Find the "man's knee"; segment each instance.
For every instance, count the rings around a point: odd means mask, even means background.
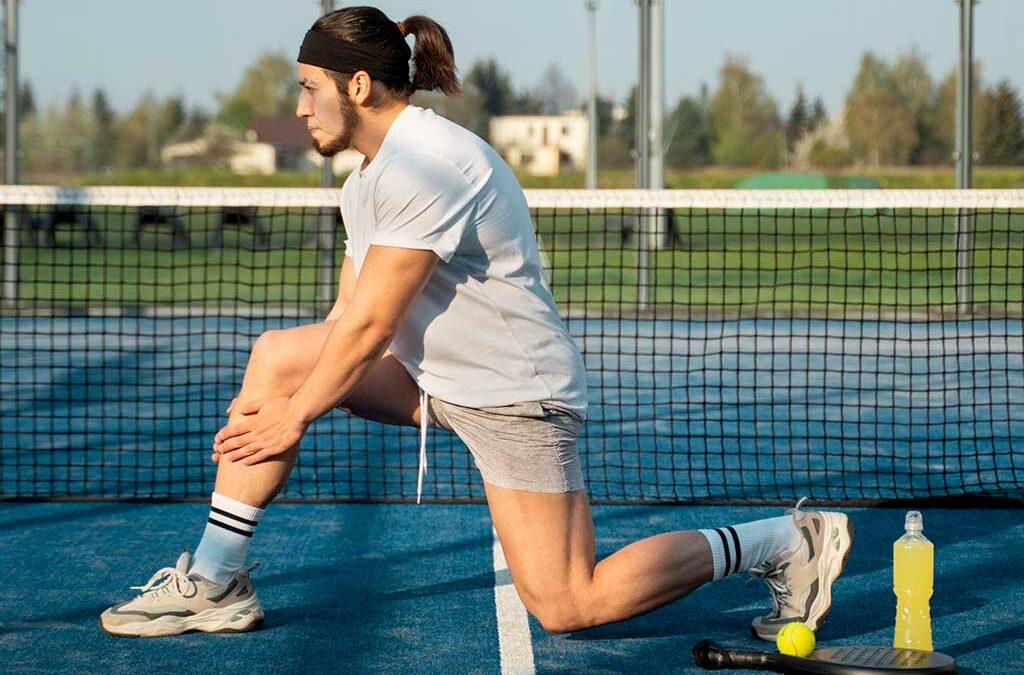
[[[291,369],[290,365],[291,359],[290,355],[294,346],[289,346],[285,330],[270,330],[261,334],[254,343],[250,356],[249,365],[258,369],[261,374],[273,377],[287,376]]]
[[[566,633],[593,626],[593,618],[587,609],[586,594],[565,590],[519,589],[520,596],[528,610],[540,623],[545,630],[552,633]]]
[[[557,634],[566,633],[587,628],[593,624],[588,617],[581,611],[576,603],[570,602],[562,602],[555,600],[535,603],[531,612],[546,631]]]

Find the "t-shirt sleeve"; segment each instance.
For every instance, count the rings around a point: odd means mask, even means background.
[[[374,203],[376,229],[370,244],[432,251],[445,262],[449,262],[456,252],[464,234],[472,223],[476,193],[480,188],[474,188],[452,164],[441,158],[426,154],[408,153],[392,161],[382,169],[375,186]]]

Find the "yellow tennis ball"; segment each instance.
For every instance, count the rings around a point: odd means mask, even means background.
[[[777,635],[776,641],[779,652],[788,655],[802,657],[808,657],[815,649],[815,636],[808,626],[801,622],[792,622],[785,625]]]

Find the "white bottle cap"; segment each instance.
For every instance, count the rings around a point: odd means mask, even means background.
[[[905,530],[909,533],[919,533],[923,531],[923,517],[921,513],[917,511],[910,511],[906,513],[905,526]]]

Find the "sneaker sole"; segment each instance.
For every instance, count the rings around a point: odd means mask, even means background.
[[[161,637],[193,632],[220,633],[239,633],[252,631],[259,627],[264,619],[264,612],[254,595],[251,599],[222,608],[212,608],[188,617],[167,616],[141,621],[110,626],[105,625],[101,615],[100,626],[108,634],[120,637]]]
[[[852,523],[845,514],[832,512],[821,512],[830,530],[834,527],[838,534],[837,551],[826,544],[825,551],[829,555],[822,555],[818,565],[819,579],[825,577],[826,581],[812,607],[807,622],[808,627],[815,632],[823,625],[831,610],[832,603],[831,594],[832,586],[843,571],[851,551],[854,538],[854,528]]]
[[[818,564],[819,580],[824,575],[827,581],[820,589],[819,595],[813,603],[808,617],[804,622],[814,633],[823,625],[831,610],[831,590],[834,583],[843,571],[852,549],[855,536],[854,526],[846,515],[838,512],[821,512],[828,528],[835,527],[839,534],[839,551],[824,551]],[[750,630],[752,636],[758,639],[771,642],[776,639],[777,634],[759,633],[752,624]],[[835,555],[841,551],[841,556]]]

